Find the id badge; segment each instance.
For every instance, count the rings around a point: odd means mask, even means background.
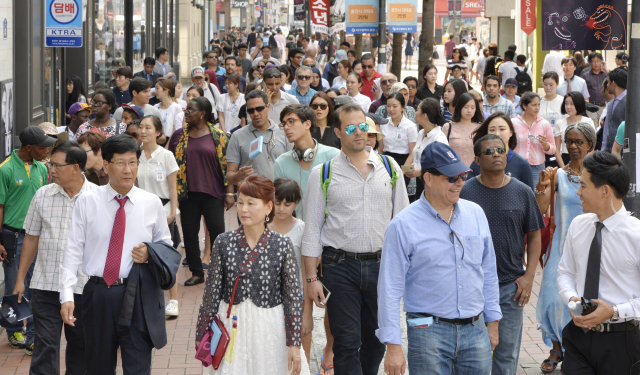
[[[396,130],[396,138],[397,140],[401,140],[403,139],[404,131],[405,130]]]
[[[234,106],[233,108],[232,106],[232,110],[231,113],[232,117],[237,117],[238,113],[238,108]]]
[[[160,169],[158,170],[156,170],[156,181],[159,182],[164,182],[165,180],[165,175],[164,170]]]
[[[551,126],[554,127],[555,127],[556,123],[556,119],[555,117],[551,117],[550,122]]]

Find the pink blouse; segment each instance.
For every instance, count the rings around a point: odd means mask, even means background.
[[[472,137],[472,133],[482,124],[474,123],[468,126],[464,126],[454,122],[443,125],[442,131],[448,139],[449,144],[460,156],[463,162],[469,167],[474,160],[474,145]],[[449,135],[449,128],[452,125],[451,131]]]
[[[556,147],[554,139],[553,130],[549,122],[539,115],[530,127],[519,115],[518,117],[511,119],[517,136],[518,142],[517,146],[514,151],[516,153],[528,160],[530,165],[539,165],[545,163],[545,154],[552,155],[556,152]],[[543,145],[537,140],[537,136],[545,136],[550,147],[547,151],[544,151]]]

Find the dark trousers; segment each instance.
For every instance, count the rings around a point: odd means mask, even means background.
[[[181,222],[184,239],[186,257],[192,276],[204,277],[200,252],[199,242],[200,220],[203,215],[209,232],[212,245],[218,234],[225,232],[224,211],[224,201],[205,193],[189,192],[188,198],[179,202],[179,206],[181,214]]]
[[[132,344],[132,328],[118,324],[122,304],[126,289],[126,285],[112,286],[108,288],[106,284],[100,284],[88,281],[83,290],[82,301],[82,316],[85,340],[87,375],[116,375],[117,349],[121,348],[122,365],[124,375],[149,375],[151,370],[152,345],[148,334],[144,346]]]
[[[331,293],[330,299],[327,303],[327,310],[331,332],[334,337],[333,349],[335,373],[342,375],[376,375],[385,352],[385,347],[375,335],[375,331],[378,327],[377,286],[380,260],[355,260],[330,251],[324,251],[322,258],[323,283]]]
[[[61,306],[58,292],[31,289],[32,296],[31,305],[33,310],[34,324],[36,329],[34,350],[29,372],[30,375],[60,375],[60,357],[61,335],[63,327],[67,343],[65,361],[67,375],[82,375],[86,374],[85,355],[85,344],[81,314],[82,295],[74,294],[74,300],[75,306],[74,315],[77,319],[74,326],[64,324],[60,314]]]
[[[562,343],[565,350],[564,355],[564,374],[568,375],[623,374],[640,375],[640,330],[636,329],[632,331],[603,333],[591,331],[585,332],[572,321],[563,328],[562,337]]]

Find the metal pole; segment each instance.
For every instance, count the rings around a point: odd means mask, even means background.
[[[134,31],[133,18],[133,1],[127,1],[124,6],[125,22],[125,36],[124,40],[125,54],[125,61],[127,66],[134,68],[133,49],[134,51],[133,40]]]
[[[379,0],[379,4],[378,15],[379,19],[378,42],[379,47],[378,50],[378,63],[379,65],[387,63],[386,54],[386,39],[387,35],[386,28],[386,0]]]
[[[636,159],[637,149],[636,134],[640,133],[640,125],[637,119],[640,118],[640,106],[631,104],[626,107],[625,119],[627,119],[625,129],[625,138],[623,148],[623,161],[629,170],[631,179],[631,185],[629,193],[623,200],[626,209],[637,215],[640,211],[640,195],[636,194],[637,179],[636,170]],[[640,83],[640,38],[632,36],[629,40],[629,54],[627,84],[627,88],[637,88]],[[634,28],[640,23],[640,6],[631,6],[631,22]],[[627,90],[627,103],[638,103],[640,100],[640,91],[636,89]],[[640,5],[635,0],[633,5]]]

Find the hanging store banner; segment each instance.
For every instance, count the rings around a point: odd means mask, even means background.
[[[83,41],[83,30],[81,10],[83,9],[78,0],[46,0],[45,47],[68,47],[77,48],[82,47]]]
[[[417,32],[417,0],[387,0],[388,7],[387,10],[387,23],[389,27],[389,31],[393,33],[413,33]]]
[[[317,32],[327,34],[329,33],[329,0],[310,0],[310,4],[311,22],[312,32]]]
[[[364,34],[368,33],[375,34],[378,30],[378,0],[346,0],[347,15],[346,24],[346,34]]]
[[[346,9],[346,5],[345,0],[330,0],[330,17],[331,21],[330,34],[337,33],[346,29],[345,17]]]
[[[305,19],[305,7],[304,9],[305,4],[305,0],[294,0],[294,21],[304,21]]]
[[[522,31],[529,35],[535,30],[536,26],[536,0],[521,0],[521,27]]]
[[[623,50],[628,48],[627,37],[627,0],[606,0],[602,1],[568,0],[563,1],[551,0],[542,0],[542,50],[546,51],[553,50]]]

